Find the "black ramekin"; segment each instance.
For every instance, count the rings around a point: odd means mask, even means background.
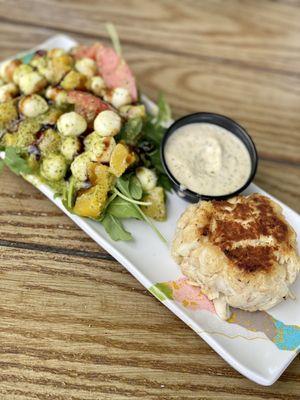
[[[251,138],[244,128],[230,118],[218,114],[203,112],[196,113],[187,115],[175,121],[166,131],[161,144],[161,158],[164,169],[169,178],[176,193],[182,198],[190,202],[195,203],[201,200],[225,200],[240,193],[246,189],[253,179],[256,173],[258,162],[258,158],[255,145]],[[239,138],[245,145],[249,153],[251,160],[251,172],[249,177],[245,184],[237,190],[228,194],[220,196],[211,196],[199,194],[183,187],[172,174],[167,165],[164,154],[165,146],[169,137],[179,128],[185,125],[193,123],[202,123],[209,123],[223,127]]]

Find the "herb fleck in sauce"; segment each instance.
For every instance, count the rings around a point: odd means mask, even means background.
[[[246,147],[241,140],[229,131],[217,125],[206,123],[192,123],[179,128],[171,135],[166,144],[165,151],[165,156],[166,162],[171,172],[174,176],[182,185],[199,194],[215,196],[229,194],[242,187],[249,177],[251,170],[251,161],[250,156]]]

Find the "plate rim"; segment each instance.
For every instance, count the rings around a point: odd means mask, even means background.
[[[300,352],[295,350],[286,363],[282,363],[280,370],[269,378],[251,370],[242,364],[222,345],[217,342],[212,334],[205,332],[199,332],[199,326],[196,326],[196,322],[173,301],[168,299],[162,300],[153,295],[149,289],[153,284],[142,272],[117,249],[103,236],[95,230],[88,220],[70,213],[63,205],[59,198],[53,199],[54,191],[40,181],[37,186],[30,178],[22,177],[32,184],[67,215],[78,226],[99,245],[103,248],[128,270],[128,272],[136,278],[153,296],[157,300],[164,305],[174,314],[195,332],[199,336],[220,356],[233,368],[245,377],[258,384],[265,386],[269,386],[275,383],[286,369]],[[16,57],[21,57],[40,48],[50,48],[53,43],[62,40],[68,42],[69,48],[79,43],[67,34],[56,34],[34,47],[1,61],[1,63]],[[263,192],[271,198],[276,200],[280,205],[285,207],[299,219],[299,214],[288,206],[253,183],[250,186]],[[157,106],[146,96],[142,94],[142,102],[146,103],[145,105],[152,109]]]

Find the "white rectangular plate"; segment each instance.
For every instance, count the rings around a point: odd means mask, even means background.
[[[107,235],[99,223],[70,214],[63,206],[60,199],[54,199],[53,191],[33,177],[27,179],[53,202],[93,239],[121,263],[138,281],[161,301],[168,308],[189,326],[235,369],[248,378],[262,385],[270,385],[275,382],[299,352],[300,346],[300,280],[299,278],[292,289],[297,297],[296,301],[289,300],[267,312],[250,313],[239,310],[233,310],[233,317],[230,322],[223,322],[216,316],[211,302],[202,294],[200,289],[187,285],[186,281],[182,276],[178,267],[170,256],[168,247],[162,243],[147,225],[139,221],[125,221],[125,227],[134,234],[134,242],[113,242]],[[174,194],[169,194],[168,199],[168,218],[167,222],[156,224],[170,244],[177,220],[188,204]],[[50,39],[36,48],[49,49],[55,47],[60,47],[67,50],[77,43],[65,35],[59,35]],[[286,218],[292,225],[300,238],[300,216],[295,212],[285,205],[279,202],[283,208]],[[254,192],[268,194],[252,183],[244,194]],[[153,109],[155,105],[144,96],[143,100],[148,108]]]

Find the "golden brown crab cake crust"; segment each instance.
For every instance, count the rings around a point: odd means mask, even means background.
[[[237,196],[227,201],[200,202],[196,205],[189,206],[178,221],[177,228],[172,246],[172,255],[181,267],[183,274],[189,278],[192,284],[199,285],[209,298],[214,300],[217,311],[222,318],[229,318],[228,305],[250,311],[265,310],[279,303],[284,298],[289,295],[289,287],[294,281],[300,269],[300,261],[296,248],[296,236],[294,231],[287,222],[282,214],[281,207],[267,197],[257,194],[246,196]]]

